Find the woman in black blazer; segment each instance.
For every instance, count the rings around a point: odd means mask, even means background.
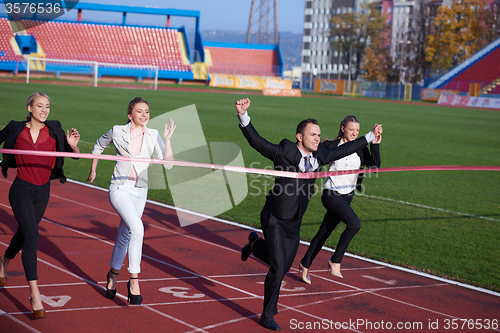
[[[364,173],[334,176],[328,178],[323,187],[322,202],[327,211],[319,230],[313,239],[306,253],[299,263],[299,271],[302,271],[302,280],[310,285],[309,269],[314,259],[332,232],[342,220],[347,226],[340,238],[335,252],[329,260],[329,272],[333,275],[342,278],[340,271],[340,265],[345,252],[350,242],[360,228],[360,221],[350,205],[353,197],[355,188],[360,188]],[[382,136],[378,134],[375,140],[370,143],[370,150],[366,146],[350,155],[330,163],[328,171],[350,170],[367,167],[381,167],[379,145]],[[353,115],[347,117],[341,122],[339,132],[335,139],[324,142],[325,147],[330,148],[340,146],[357,138],[359,131],[359,120]]]
[[[30,290],[30,301],[35,319],[44,318],[45,315],[37,282],[37,254],[39,234],[38,227],[47,206],[50,195],[50,180],[58,178],[62,184],[66,181],[63,171],[64,158],[60,157],[4,154],[1,166],[2,172],[5,178],[9,168],[17,168],[17,175],[9,191],[9,201],[19,227],[16,233],[12,238],[4,256],[0,258],[0,286],[5,286],[7,282],[7,265],[22,250],[22,261],[25,274]],[[79,153],[78,143],[80,136],[77,130],[73,128],[65,133],[59,121],[53,120],[47,120],[50,112],[50,99],[45,93],[34,93],[28,98],[27,107],[29,113],[26,121],[12,121],[0,131],[0,144],[4,143],[4,149],[70,152]]]

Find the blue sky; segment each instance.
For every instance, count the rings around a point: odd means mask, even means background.
[[[247,31],[251,5],[251,0],[186,0],[182,1],[160,0],[120,0],[119,5],[182,9],[200,11],[200,30],[216,30]],[[280,32],[286,32],[303,33],[303,28],[304,12],[305,0],[278,0],[278,23]],[[172,18],[170,24],[174,27],[186,26],[188,29],[195,26],[188,19]],[[117,0],[84,0],[80,2],[107,4],[117,4]],[[117,22],[121,22],[121,18],[117,17]],[[261,0],[255,0],[256,4]],[[84,13],[84,21],[89,17],[86,18]],[[274,4],[274,0],[269,1]],[[162,24],[161,20],[158,24]]]

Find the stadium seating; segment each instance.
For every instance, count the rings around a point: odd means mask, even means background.
[[[47,58],[92,61],[96,61],[106,63],[157,66],[162,70],[166,70],[186,72],[191,70],[190,64],[183,64],[178,34],[176,29],[152,28],[95,24],[59,22],[52,21],[44,23],[28,20],[21,21],[29,33],[35,37]]]
[[[228,74],[270,76],[281,76],[278,52],[274,50],[244,49],[220,47],[206,46],[205,49],[209,49],[211,56],[213,65],[209,69],[210,73],[224,74]]]
[[[7,19],[5,18],[0,18],[0,61],[24,61],[24,57],[21,55],[16,53],[11,45],[10,41],[14,35]]]
[[[496,48],[475,63],[468,67],[447,83],[444,88],[447,89],[455,89],[464,92],[469,92],[469,83],[481,83],[484,89],[489,86],[491,89],[487,91],[483,89],[483,93],[500,94],[500,85],[495,84],[496,80],[500,78],[500,48]]]

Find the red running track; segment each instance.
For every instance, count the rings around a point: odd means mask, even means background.
[[[63,185],[52,181],[52,194],[44,220],[40,223],[39,262],[38,266],[39,284],[47,314],[45,319],[33,320],[29,302],[29,293],[19,255],[9,264],[8,285],[0,290],[0,332],[266,332],[257,322],[262,309],[263,282],[268,267],[252,256],[247,262],[240,262],[240,249],[246,242],[249,228],[215,219],[210,219],[184,228],[180,227],[174,210],[164,205],[148,202],[143,218],[146,225],[140,282],[144,302],[142,306],[128,306],[126,299],[126,264],[119,277],[117,298],[109,300],[103,296],[109,262],[119,219],[109,203],[106,191],[72,182]],[[331,253],[325,250],[321,251],[311,270],[312,285],[307,285],[298,278],[297,263],[306,249],[306,245],[301,244],[293,267],[284,280],[279,301],[279,313],[275,318],[285,332],[337,331],[342,332],[477,332],[480,324],[498,328],[500,316],[500,294],[477,289],[352,256],[346,256],[343,262],[343,279],[337,279],[326,273],[327,261]],[[4,252],[17,226],[8,202],[8,192],[13,175],[8,179],[0,179],[0,253]]]

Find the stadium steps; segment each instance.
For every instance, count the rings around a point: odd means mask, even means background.
[[[187,48],[185,43],[184,36],[182,32],[178,31],[177,34],[178,39],[179,43],[179,48],[181,56],[182,61],[184,65],[190,65],[189,59],[187,53]]]
[[[500,93],[500,77],[496,79],[496,80],[484,87],[481,93],[484,94],[492,93],[495,94]]]

